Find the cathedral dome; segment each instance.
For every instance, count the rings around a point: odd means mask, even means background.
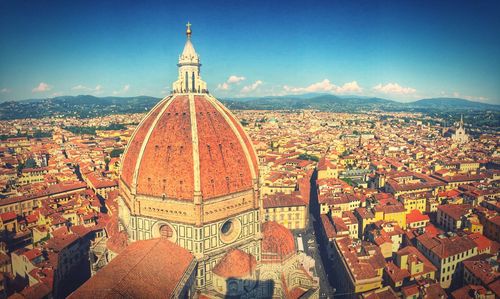
[[[179,59],[179,78],[173,85],[173,94],[160,101],[141,122],[134,132],[123,156],[120,186],[121,194],[131,199],[140,196],[144,199],[157,199],[200,203],[204,201],[244,191],[255,190],[258,183],[258,172],[257,157],[250,140],[233,114],[207,91],[206,84],[200,77],[200,65],[198,56],[191,41],[191,26],[188,22],[186,45]],[[148,207],[157,212],[158,207]],[[186,212],[177,210],[177,214]]]
[[[262,260],[265,262],[269,262],[282,260],[287,258],[296,252],[295,242],[294,237],[291,231],[282,225],[276,222],[272,221],[268,221],[262,224],[262,230],[263,237],[262,246]]]
[[[185,201],[192,201],[197,195],[204,201],[234,193],[252,189],[257,182],[258,169],[256,155],[251,143],[238,120],[222,104],[209,94],[199,93],[181,94],[171,95],[159,102],[142,121],[133,134],[124,154],[122,165],[121,181],[126,187],[129,194]]]

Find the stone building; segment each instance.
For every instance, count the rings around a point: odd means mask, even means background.
[[[206,90],[206,83],[201,80],[199,58],[191,41],[191,30],[188,26],[186,45],[179,59],[179,79],[174,84],[172,94],[160,101],[138,125],[124,153],[120,179],[119,218],[122,230],[126,231],[131,242],[153,238],[164,237],[193,253],[198,263],[196,283],[198,289],[208,289],[213,283],[212,271],[231,248],[236,248],[253,256],[259,261],[261,236],[260,232],[261,208],[259,193],[257,156],[246,133],[235,116]]]

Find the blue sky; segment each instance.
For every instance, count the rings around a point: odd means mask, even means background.
[[[139,95],[162,96],[168,93],[177,76],[177,60],[185,41],[185,22],[193,23],[193,42],[202,62],[202,75],[212,93],[220,97],[232,97],[293,94],[312,92],[325,92],[342,95],[365,95],[407,101],[428,97],[453,96],[500,104],[500,1],[342,1],[83,1],[34,1],[0,0],[0,100],[16,100],[64,95],[91,94],[99,96],[134,96]]]

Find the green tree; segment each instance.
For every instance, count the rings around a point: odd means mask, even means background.
[[[116,157],[120,157],[120,156],[124,151],[124,149],[113,149],[110,154],[110,157],[114,158]]]

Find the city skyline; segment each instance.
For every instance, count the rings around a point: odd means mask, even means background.
[[[202,53],[202,77],[206,78],[210,92],[221,98],[299,94],[313,92],[380,97],[401,101],[410,101],[432,97],[456,97],[496,104],[500,101],[500,89],[496,83],[500,81],[499,38],[500,34],[499,5],[492,1],[479,4],[459,2],[407,4],[380,1],[357,4],[345,2],[304,4],[299,2],[273,3],[251,3],[244,6],[230,2],[188,4],[172,3],[130,4],[126,6],[114,1],[90,5],[84,2],[60,3],[30,3],[2,2],[1,40],[3,45],[0,55],[0,101],[67,95],[90,94],[98,96],[165,96],[171,92],[171,84],[177,76],[173,67],[185,37],[183,33],[188,20],[193,24],[193,42],[198,52]]]
[[[109,13],[106,2],[90,15],[106,15],[102,24],[81,21],[88,13],[72,15],[46,5],[36,17],[23,19],[40,34],[4,35],[16,42],[2,49],[8,73],[17,72],[19,85],[37,76],[47,78],[23,92],[40,97],[68,93],[90,93],[97,95],[0,103],[0,298],[298,298],[307,299],[350,298],[426,298],[487,299],[500,298],[500,273],[498,267],[500,240],[500,106],[457,99],[433,99],[407,103],[371,98],[316,96],[322,94],[378,96],[409,101],[425,93],[417,84],[386,79],[404,77],[404,67],[388,67],[396,56],[407,62],[409,39],[400,39],[397,49],[373,42],[358,52],[347,48],[335,53],[335,31],[317,24],[317,7],[307,8],[302,19],[262,21],[266,13],[258,6],[245,7],[237,22],[218,27],[218,23],[204,20],[214,14],[203,5],[196,6],[199,35],[191,21],[180,27],[182,16],[164,18],[170,27],[155,30],[158,19],[146,16],[136,4],[120,7],[138,22],[125,18],[124,11]],[[356,61],[356,54],[369,59],[336,74],[334,63]],[[255,96],[266,93],[305,96],[232,100],[226,97]],[[433,53],[434,63],[420,63],[421,70],[431,67],[437,72],[442,66],[435,56],[454,57],[451,53]],[[133,97],[137,94],[149,94],[165,77],[170,80],[158,91],[165,97]],[[422,80],[430,93],[434,76],[407,73]],[[366,39],[356,39],[357,29],[352,28],[348,40],[364,43]],[[427,58],[421,49],[412,48],[413,57]],[[162,35],[172,36],[170,44],[153,38]],[[113,23],[121,23],[121,35],[113,34]],[[496,77],[496,71],[487,79],[473,75],[487,84]],[[293,16],[293,4],[279,15]],[[99,42],[83,43],[81,39],[91,40],[100,33]],[[496,46],[483,44],[482,51],[493,51]],[[262,12],[252,25],[244,21]],[[395,40],[400,26],[386,40]],[[473,61],[464,58],[461,70]],[[14,90],[4,87],[1,93],[12,94]],[[230,12],[234,3],[228,4],[222,11]],[[30,48],[19,46],[37,40]],[[33,66],[22,58],[36,59]],[[376,45],[381,52],[372,57]],[[192,14],[190,5],[181,8]],[[324,78],[309,85],[306,81]],[[41,55],[26,55],[37,50]],[[207,71],[200,74],[201,63]]]

